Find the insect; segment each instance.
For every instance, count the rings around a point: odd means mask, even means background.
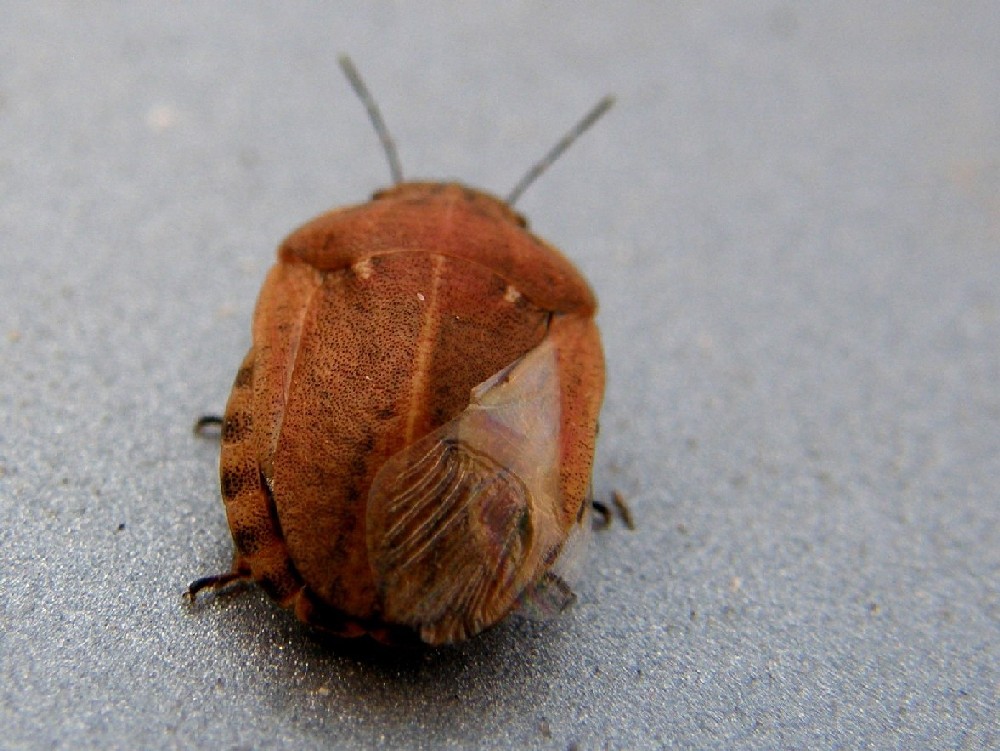
[[[589,524],[590,481],[605,374],[593,293],[584,278],[559,251],[531,233],[512,205],[524,189],[613,103],[603,98],[522,180],[504,200],[453,182],[404,182],[395,147],[375,104],[348,57],[340,64],[369,114],[388,158],[394,184],[363,204],[337,209],[313,219],[284,240],[260,293],[252,323],[252,345],[237,373],[221,425],[220,487],[235,548],[232,572],[193,581],[186,594],[193,600],[200,590],[252,581],[305,622],[342,637],[368,636],[389,644],[418,639],[430,644],[457,642],[479,633],[518,608],[560,610],[573,598],[559,572]]]

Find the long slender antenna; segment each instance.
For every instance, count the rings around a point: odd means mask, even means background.
[[[393,182],[397,184],[403,181],[402,171],[395,144],[387,128],[376,103],[370,93],[350,58],[346,55],[341,55],[339,59],[339,63],[353,89],[365,107],[372,123],[380,140],[388,161]]]
[[[528,171],[507,196],[506,201],[509,205],[513,205],[520,196],[570,145],[593,125],[614,103],[614,97],[609,95],[603,98],[568,132],[555,145],[549,152]]]

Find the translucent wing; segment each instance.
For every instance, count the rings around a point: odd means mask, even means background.
[[[459,416],[388,460],[376,476],[369,495],[367,526],[369,554],[387,620],[414,627],[428,643],[456,641],[477,633],[504,616],[558,554],[564,535],[558,523],[560,398],[555,348],[547,341],[473,390],[471,403]]]
[[[558,614],[575,602],[576,598],[573,588],[578,580],[592,534],[592,514],[589,493],[588,498],[584,501],[579,518],[570,530],[553,563],[532,586],[528,587],[519,595],[516,607],[516,614],[534,620],[546,620]]]

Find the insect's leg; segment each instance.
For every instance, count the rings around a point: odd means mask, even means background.
[[[624,524],[628,530],[635,530],[635,525],[633,515],[622,494],[618,491],[613,491],[612,496],[612,505],[618,516]],[[612,511],[612,507],[605,503],[593,498],[590,502],[593,509],[601,518],[597,525],[599,529],[604,529],[610,526],[613,518]]]
[[[633,515],[622,494],[617,490],[612,493],[613,505],[618,512],[625,526],[630,530],[635,530],[635,525]]]
[[[609,527],[611,522],[611,511],[607,504],[593,498],[590,502],[593,509],[600,517],[600,521],[598,522],[597,526],[602,529]]]
[[[252,582],[252,577],[248,571],[233,571],[223,574],[202,577],[190,583],[185,593],[187,599],[194,602],[198,594],[205,589],[211,589],[217,593],[221,593],[234,587]]]
[[[193,432],[199,436],[207,436],[214,432],[206,429],[218,427],[221,433],[223,422],[223,418],[218,415],[202,415],[197,420],[193,428]]]

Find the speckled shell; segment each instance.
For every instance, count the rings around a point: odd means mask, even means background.
[[[370,635],[388,643],[416,636],[432,644],[467,638],[504,617],[542,578],[579,522],[588,496],[604,370],[593,295],[585,280],[561,253],[529,232],[523,219],[498,198],[452,183],[403,183],[376,194],[371,202],[325,213],[291,234],[282,244],[256,304],[251,347],[236,376],[223,423],[220,468],[222,494],[236,550],[234,571],[254,578],[274,599],[309,623],[342,636]]]

